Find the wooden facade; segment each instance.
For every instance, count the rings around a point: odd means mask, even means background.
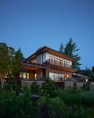
[[[72,76],[72,73],[76,70],[72,69],[72,62],[75,60],[73,59],[68,56],[64,54],[54,50],[45,46],[39,49],[33,54],[26,59],[21,63],[22,67],[22,69],[20,73],[20,78],[31,80],[43,80],[48,77],[55,81],[59,81],[62,80],[63,82],[64,78],[70,78],[71,80]]]

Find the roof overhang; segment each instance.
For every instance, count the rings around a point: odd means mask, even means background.
[[[47,69],[47,67],[46,67],[41,64],[32,63],[28,63],[22,62],[21,65],[22,69],[25,70],[31,70],[35,71],[39,69]]]
[[[46,52],[47,52],[54,55],[58,56],[58,57],[66,59],[72,61],[72,62],[76,60],[74,59],[69,57],[69,56],[62,53],[53,49],[49,48],[45,46],[41,48],[34,53],[26,59],[28,61],[32,59],[36,58],[36,56],[37,56]]]

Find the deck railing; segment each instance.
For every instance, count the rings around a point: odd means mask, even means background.
[[[72,68],[72,65],[70,65],[64,61],[57,59],[52,60],[54,59],[49,59],[44,62],[45,65],[45,63],[49,65],[50,63],[50,65],[54,65],[67,68]]]

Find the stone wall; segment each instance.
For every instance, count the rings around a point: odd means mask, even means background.
[[[94,91],[94,82],[90,82],[90,90]]]
[[[33,81],[25,80],[21,80],[21,87],[22,89],[25,85],[26,86],[30,88],[33,83],[34,82],[35,82],[39,85],[41,86],[43,82],[44,84],[44,81]]]
[[[21,80],[21,88],[25,87],[23,86],[28,86],[30,88],[33,82],[35,82],[39,85],[41,86],[43,82],[44,84],[44,81],[35,81],[25,80]],[[74,86],[74,82],[70,81],[65,81],[64,86],[65,90],[67,88],[73,88]],[[83,86],[84,82],[75,82],[78,88],[81,88]],[[93,83],[92,85],[91,83],[91,89],[94,89],[93,87],[94,87]]]
[[[66,90],[67,87],[68,88],[73,88],[74,84],[74,82],[65,81],[65,86],[64,84]],[[81,88],[83,86],[84,82],[75,82],[78,88]]]

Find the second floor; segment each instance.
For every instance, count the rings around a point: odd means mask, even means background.
[[[28,63],[29,62],[40,64],[48,63],[52,65],[56,65],[64,67],[68,67],[71,68],[72,66],[73,59],[68,56],[64,54],[59,52],[60,51],[56,51],[52,49],[47,47],[42,47],[44,48],[41,48],[38,50],[32,55],[26,59]]]

